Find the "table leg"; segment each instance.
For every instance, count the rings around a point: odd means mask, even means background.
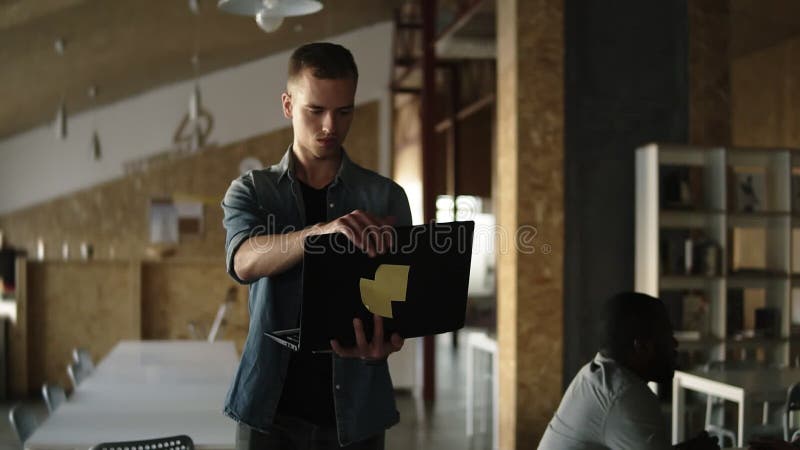
[[[467,368],[466,373],[466,435],[471,437],[473,435],[474,411],[474,385],[474,357],[473,353],[474,349],[469,338],[467,339],[466,354],[466,364]]]
[[[746,397],[743,396],[738,404],[738,441],[737,445],[740,447],[744,447],[744,442],[746,442],[744,432],[746,428],[745,425],[745,416],[746,408],[747,404]]]
[[[672,441],[673,445],[683,441],[685,433],[684,413],[685,407],[685,389],[682,388],[680,375],[676,375],[673,379],[672,416]]]

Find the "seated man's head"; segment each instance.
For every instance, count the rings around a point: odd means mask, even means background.
[[[677,344],[673,336],[672,326],[663,302],[656,298],[640,293],[626,292],[618,294],[607,300],[603,306],[601,321],[601,351],[604,355],[614,359],[624,366],[632,370],[648,381],[666,382],[672,378],[676,366]]]

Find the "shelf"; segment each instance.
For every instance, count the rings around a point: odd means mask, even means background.
[[[733,315],[731,307],[756,309],[762,295],[764,305],[779,311],[781,328],[792,315],[792,287],[800,287],[800,273],[790,273],[793,266],[799,267],[795,248],[800,240],[800,207],[792,207],[792,199],[796,194],[796,178],[800,177],[800,152],[788,149],[758,150],[750,148],[700,147],[669,144],[648,144],[637,149],[635,167],[636,179],[635,290],[666,299],[679,298],[686,291],[704,296],[707,302],[708,332],[725,332]],[[740,348],[749,352],[748,347],[765,348],[770,364],[785,364],[800,348],[800,324],[795,337],[779,336],[772,338],[759,337],[741,338],[688,335],[691,339],[680,339],[679,351],[705,351],[711,359],[725,359],[727,345],[737,352]],[[721,248],[715,265],[722,273],[712,276],[696,274],[666,273],[671,270],[681,271],[686,244],[689,239],[699,244],[708,240]],[[761,211],[745,212],[743,206],[748,203],[764,207]],[[738,267],[759,267],[763,269],[730,271],[735,257]],[[688,205],[695,200],[697,208],[663,201],[682,199]],[[752,183],[740,177],[751,173],[757,175]],[[737,290],[753,288],[764,291],[744,293]],[[750,307],[744,304],[745,293],[752,298]],[[709,254],[695,254],[694,262],[697,269],[698,257]],[[730,297],[742,298],[740,307]],[[749,196],[757,198],[759,202],[747,201]],[[793,167],[798,169],[796,175],[791,174]]]
[[[728,337],[724,340],[726,346],[733,347],[761,347],[785,344],[789,343],[789,338],[774,338],[758,337],[737,339]]]
[[[675,228],[697,228],[704,229],[708,227],[711,221],[723,219],[725,211],[715,210],[700,210],[662,209],[659,215],[659,219],[662,229]]]
[[[660,278],[659,288],[663,290],[706,289],[709,283],[718,283],[724,280],[722,276],[687,275],[686,275],[662,275]]]
[[[689,351],[706,350],[713,346],[722,344],[724,341],[717,337],[707,337],[709,336],[698,339],[676,339],[678,343],[677,351]]]

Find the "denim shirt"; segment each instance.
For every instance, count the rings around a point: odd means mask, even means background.
[[[251,281],[249,292],[249,330],[240,363],[225,400],[224,414],[259,431],[267,431],[274,418],[286,376],[291,351],[271,340],[264,332],[297,327],[301,301],[301,263],[280,274]],[[304,228],[305,212],[301,188],[294,175],[294,161],[291,145],[280,162],[266,169],[252,171],[232,182],[222,202],[224,215],[223,224],[226,230],[226,270],[238,283],[246,283],[237,277],[233,265],[234,256],[239,246],[251,236],[292,232]],[[359,359],[341,358],[334,354],[332,359],[333,369],[333,389],[338,438],[341,445],[363,440],[399,422],[388,364],[368,364]],[[410,208],[404,190],[396,183],[350,161],[343,149],[341,166],[327,193],[327,220],[333,220],[359,208],[379,217],[396,216],[398,226],[411,224]]]

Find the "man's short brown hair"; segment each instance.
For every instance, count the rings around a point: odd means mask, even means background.
[[[290,57],[288,68],[288,79],[287,84],[289,84],[302,73],[304,69],[309,69],[314,77],[322,79],[344,79],[349,78],[357,82],[358,78],[358,70],[351,52],[341,45],[324,42],[317,42],[303,45],[295,50]]]

